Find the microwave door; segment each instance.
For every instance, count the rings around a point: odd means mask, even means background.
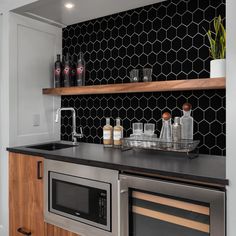
[[[50,212],[61,216],[103,229],[109,231],[111,230],[110,223],[110,194],[111,188],[110,184],[76,177],[52,172],[50,173],[49,210]]]

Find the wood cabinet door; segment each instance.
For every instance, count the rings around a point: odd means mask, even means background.
[[[14,153],[10,153],[9,158],[9,204],[10,236],[21,236],[25,235],[40,236],[44,236],[44,224],[43,201],[43,158],[39,157],[19,154]]]
[[[60,228],[56,226],[48,224],[45,224],[45,236],[79,236],[79,235],[68,231]]]

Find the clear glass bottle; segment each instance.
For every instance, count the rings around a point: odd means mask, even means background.
[[[188,103],[184,103],[182,109],[183,107],[183,116],[182,116],[180,121],[181,123],[181,138],[187,140],[193,140],[193,117],[191,117],[191,113],[192,105]]]
[[[165,112],[164,114],[163,112],[162,119],[162,127],[160,137],[161,141],[163,141],[163,142],[162,146],[166,148],[171,147],[172,143],[171,144],[172,140],[172,131],[171,118],[171,114],[167,112]]]
[[[117,118],[116,121],[116,126],[114,127],[113,136],[114,143],[114,147],[118,147],[117,148],[121,147],[122,143],[123,133],[123,127],[121,126],[121,122],[120,118]]]
[[[174,124],[172,126],[172,141],[176,143],[173,144],[173,148],[177,150],[180,149],[180,145],[181,144],[177,143],[181,141],[181,130],[180,117],[175,117],[174,122]]]
[[[110,118],[106,118],[106,124],[103,128],[103,141],[104,147],[112,147],[113,145],[113,128],[110,124]]]

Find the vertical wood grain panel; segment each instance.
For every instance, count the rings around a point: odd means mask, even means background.
[[[49,224],[45,224],[45,236],[81,236],[79,235],[68,231],[53,225]]]
[[[43,179],[37,179],[37,162],[41,160],[43,164],[43,158],[39,157],[24,155],[20,154],[10,153],[9,160],[9,214],[10,232],[10,236],[19,236],[17,229],[21,227],[25,230],[30,231],[33,236],[44,236],[44,224],[43,201]]]

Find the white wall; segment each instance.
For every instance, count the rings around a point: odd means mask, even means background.
[[[42,95],[42,87],[50,87],[53,77],[52,68],[56,53],[61,53],[61,46],[62,40],[61,29],[30,19],[10,13],[4,11],[1,34],[2,38],[0,68],[0,148],[0,194],[0,236],[8,236],[8,154],[5,147],[12,146],[21,145],[59,139],[59,125],[55,125],[54,118],[55,109],[60,106],[60,98],[47,96]],[[40,126],[33,126],[33,115],[40,114]]]
[[[0,236],[8,236],[8,194],[7,187],[8,189],[8,174],[7,167],[8,169],[7,154],[5,149],[9,144],[9,98],[8,100],[9,92],[9,69],[8,71],[9,63],[9,40],[8,42],[9,36],[8,32],[9,26],[8,15],[7,13],[2,16],[2,26],[1,35],[2,41],[0,67],[1,68],[0,75],[0,134],[0,190],[1,196],[0,201],[1,199],[0,206]]]
[[[2,23],[3,19],[1,14],[0,16],[0,81],[2,77],[1,75],[2,69],[2,63],[1,65],[2,57],[2,34],[1,32],[3,32],[3,23],[2,25],[3,21]],[[2,199],[2,195],[0,193],[0,207],[1,205]],[[1,177],[0,179],[0,190],[1,188]],[[0,172],[2,168],[1,167],[1,161],[0,164]],[[2,222],[1,215],[0,216],[0,222]],[[0,136],[0,145],[1,143],[1,134]],[[0,125],[1,123],[1,115],[0,117]],[[0,112],[1,110],[1,105],[0,107]]]
[[[228,232],[227,236],[236,236],[236,92],[235,94],[236,88],[236,26],[235,28],[236,20],[236,16],[235,12],[236,6],[236,0],[226,0],[226,11],[227,15],[226,19],[227,29],[227,74],[226,105],[227,117],[226,121],[227,133],[227,168],[226,167],[227,177],[230,182],[228,190],[227,209],[227,228]]]

